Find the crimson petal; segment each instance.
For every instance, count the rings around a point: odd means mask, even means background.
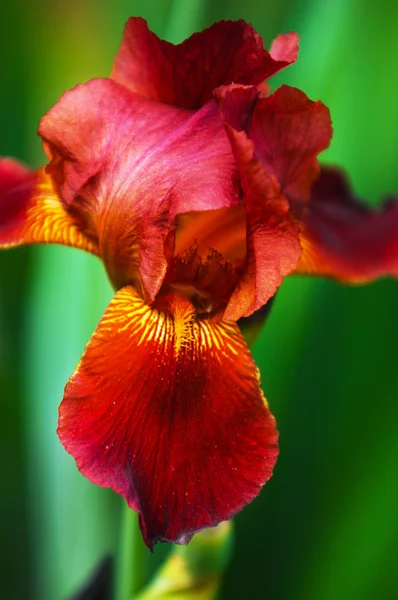
[[[111,76],[116,81],[147,98],[189,109],[196,109],[210,100],[214,89],[233,82],[246,85],[258,84],[296,60],[298,49],[298,35],[291,33],[280,36],[275,40],[270,53],[265,50],[262,39],[251,26],[243,21],[221,21],[177,45],[162,40],[148,29],[147,22],[140,18],[131,18],[127,23],[122,44],[115,60]]]
[[[390,198],[377,210],[355,197],[351,189],[346,176],[341,170],[323,166],[319,180],[312,187],[311,200],[301,226],[303,254],[296,272],[333,277],[345,282],[362,283],[387,275],[398,276],[398,200]]]
[[[293,272],[297,265],[301,254],[298,226],[291,212],[289,203],[283,194],[276,176],[265,171],[262,161],[258,159],[254,144],[245,131],[249,121],[248,115],[256,110],[256,97],[251,87],[227,86],[219,96],[219,103],[240,175],[244,196],[246,215],[246,241],[247,255],[241,279],[232,294],[224,315],[225,319],[237,320],[249,316],[262,307],[274,295],[285,276]],[[238,105],[242,106],[240,123]]]
[[[200,321],[195,319],[193,306],[187,298],[174,294],[162,298],[157,309],[146,306],[132,287],[125,287],[116,294],[86,349],[78,367],[66,386],[64,399],[60,407],[59,436],[67,451],[73,455],[81,472],[96,484],[113,489],[124,496],[131,507],[140,513],[140,524],[145,541],[149,547],[161,540],[186,544],[194,532],[230,518],[254,498],[271,475],[278,453],[275,423],[260,388],[258,370],[235,323]]]

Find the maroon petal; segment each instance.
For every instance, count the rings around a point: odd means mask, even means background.
[[[214,88],[234,82],[241,84],[258,84],[296,60],[298,48],[298,38],[296,34],[287,34],[276,39],[269,54],[264,48],[263,41],[251,26],[243,21],[222,21],[214,24],[200,33],[196,33],[182,43],[175,45],[159,39],[148,27],[146,22],[140,18],[131,18],[127,23],[122,44],[115,61],[111,76],[116,81],[147,98],[189,109],[195,109],[210,101]]]
[[[236,324],[223,322],[217,324],[195,319],[193,305],[184,297],[174,294],[161,298],[155,310],[144,304],[131,287],[126,287],[115,296],[87,347],[78,367],[66,386],[64,399],[60,407],[59,436],[66,449],[74,456],[81,472],[93,482],[104,487],[111,487],[126,498],[129,506],[140,513],[140,523],[145,542],[150,547],[159,540],[185,544],[196,531],[230,518],[254,498],[271,475],[278,453],[275,423],[259,385],[259,373]]]
[[[356,198],[351,189],[346,176],[342,171],[329,167],[322,167],[320,179],[314,184],[311,193],[311,200],[302,222],[302,238],[303,254],[297,272],[317,275],[330,276],[346,282],[358,283],[389,275],[398,276],[398,199],[389,199],[377,210]]]

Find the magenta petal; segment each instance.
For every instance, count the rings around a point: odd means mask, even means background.
[[[61,99],[42,120],[39,132],[46,142],[53,159],[50,170],[59,187],[60,196],[77,211],[84,212],[88,217],[99,240],[101,256],[116,287],[133,282],[142,286],[147,299],[152,300],[159,289],[167,266],[164,250],[165,239],[173,223],[176,214],[196,210],[206,210],[230,206],[238,201],[236,169],[233,156],[214,100],[195,113],[147,100],[111,80],[97,79],[65,93]]]
[[[290,32],[285,34],[281,34],[275,38],[271,46],[270,53],[273,59],[277,61],[281,61],[287,64],[291,64],[297,60],[299,48],[299,36],[294,32]]]

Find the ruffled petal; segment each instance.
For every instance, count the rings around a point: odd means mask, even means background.
[[[251,87],[239,88],[231,86],[219,96],[220,106],[239,172],[243,190],[246,215],[246,259],[242,269],[240,281],[233,292],[224,315],[226,320],[236,320],[250,315],[264,305],[273,296],[286,275],[290,274],[296,267],[301,254],[298,225],[290,210],[289,202],[282,193],[276,176],[265,171],[263,164],[258,158],[253,141],[249,139],[245,130],[250,120],[247,115],[256,110],[256,97]],[[237,107],[240,103],[242,107],[240,123]]]
[[[217,324],[195,319],[193,305],[185,298],[174,293],[162,298],[156,308],[146,306],[131,287],[125,287],[116,294],[86,349],[78,367],[66,386],[64,399],[60,407],[59,436],[67,451],[73,455],[81,472],[95,484],[112,488],[125,497],[130,507],[140,512],[140,525],[145,541],[150,548],[159,540],[186,544],[194,532],[230,518],[254,498],[271,475],[278,453],[275,423],[260,388],[258,371],[236,324],[224,322]]]
[[[62,202],[54,190],[51,179],[43,169],[39,171],[32,171],[17,161],[4,157],[0,162],[0,247],[10,247],[34,243],[54,243],[67,245],[82,249],[98,255],[98,245],[96,239],[87,232],[86,225],[82,219],[66,206]]]
[[[162,40],[149,30],[146,22],[140,18],[130,18],[126,25],[123,41],[114,63],[111,78],[143,96],[150,99],[189,109],[197,109],[211,99],[213,90],[219,86],[234,82],[242,84],[258,84],[296,60],[298,49],[298,36],[294,34],[286,34],[275,40],[270,53],[264,49],[263,41],[251,26],[243,21],[221,21],[177,45]]]
[[[300,90],[286,86],[282,86],[273,94],[264,98],[260,98],[255,107],[249,132],[249,136],[254,142],[257,158],[262,162],[266,172],[275,175],[283,192],[292,204],[301,204],[308,201],[311,186],[319,173],[319,166],[317,160],[317,155],[328,147],[332,136],[332,130],[329,110],[320,102],[313,102]]]
[[[161,285],[167,266],[164,250],[164,244],[176,214],[187,211],[216,209],[236,203],[239,199],[237,174],[233,156],[220,119],[216,103],[212,101],[195,113],[149,101],[110,80],[93,80],[66,93],[41,122],[39,132],[44,139],[52,161],[51,172],[62,198],[81,212],[88,215],[99,238],[100,252],[116,289],[131,283],[143,288],[143,292],[148,301],[153,300]]]
[[[303,253],[297,271],[299,273],[328,276],[350,283],[366,282],[386,275],[398,276],[398,199],[388,199],[379,209],[375,209],[355,197],[344,173],[337,169],[323,166],[319,180],[312,187],[311,200],[301,226]]]

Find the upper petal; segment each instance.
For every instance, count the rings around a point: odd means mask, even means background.
[[[274,294],[286,275],[290,274],[296,268],[301,252],[298,226],[290,210],[289,203],[283,193],[276,176],[265,170],[263,162],[257,158],[257,148],[244,130],[249,127],[250,117],[256,109],[257,96],[250,87],[238,88],[232,85],[229,89],[225,89],[219,99],[227,131],[238,168],[243,190],[246,215],[246,258],[239,283],[234,290],[224,315],[225,319],[237,320],[250,315],[264,305]],[[243,110],[237,110],[240,104]]]
[[[221,21],[177,45],[162,40],[149,30],[146,22],[140,18],[132,18],[127,22],[121,47],[116,57],[111,76],[116,81],[147,98],[190,109],[198,108],[211,99],[213,91],[216,87],[234,82],[242,84],[259,84],[297,59],[298,39],[297,34],[287,34],[276,39],[269,54],[264,48],[263,41],[251,26],[243,21]]]
[[[96,239],[89,233],[83,220],[65,205],[57,195],[53,187],[51,179],[44,170],[32,171],[17,161],[9,158],[2,158],[0,162],[0,246],[7,247],[33,243],[57,243],[77,247],[98,255],[98,245]]]
[[[332,136],[332,130],[329,110],[320,102],[313,102],[302,92],[298,89],[282,85],[274,94],[260,99],[255,106],[248,136],[254,141],[256,156],[262,163],[267,173],[275,175],[283,192],[293,204],[306,202],[309,198],[311,185],[318,175],[319,167],[317,160],[317,155],[328,147]]]
[[[358,199],[352,191],[345,175],[342,171],[329,167],[322,167],[320,179],[314,184],[311,193],[311,201],[301,223],[303,253],[296,272],[330,276],[346,282],[364,282],[387,275],[398,276],[398,201],[391,199],[385,202],[380,209],[375,209]]]
[[[278,454],[275,424],[259,385],[259,373],[236,324],[223,322],[218,324],[195,320],[192,306],[186,298],[173,294],[163,298],[157,309],[151,309],[140,300],[132,288],[127,287],[117,293],[87,347],[80,363],[65,389],[65,396],[60,408],[59,436],[66,449],[74,456],[82,473],[95,483],[112,488],[126,498],[130,506],[140,513],[140,524],[145,541],[150,547],[160,539],[185,544],[194,532],[230,518],[257,495],[270,476]]]
[[[296,267],[301,254],[297,224],[290,211],[289,205],[274,176],[270,176],[265,172],[261,162],[254,158],[254,146],[244,133],[228,128],[231,141],[241,174],[246,209],[247,239],[247,250],[246,263],[240,282],[232,295],[224,315],[226,319],[236,320],[250,315],[264,305],[275,293],[286,275],[292,273]]]
[[[165,240],[177,213],[195,210],[207,210],[231,205],[238,201],[237,178],[235,163],[215,102],[211,102],[195,113],[147,100],[110,80],[93,80],[66,93],[41,122],[39,131],[46,143],[52,161],[50,171],[63,199],[84,214],[88,214],[99,239],[101,255],[116,287],[139,281],[147,298],[152,301],[161,285],[167,266],[164,250]]]

